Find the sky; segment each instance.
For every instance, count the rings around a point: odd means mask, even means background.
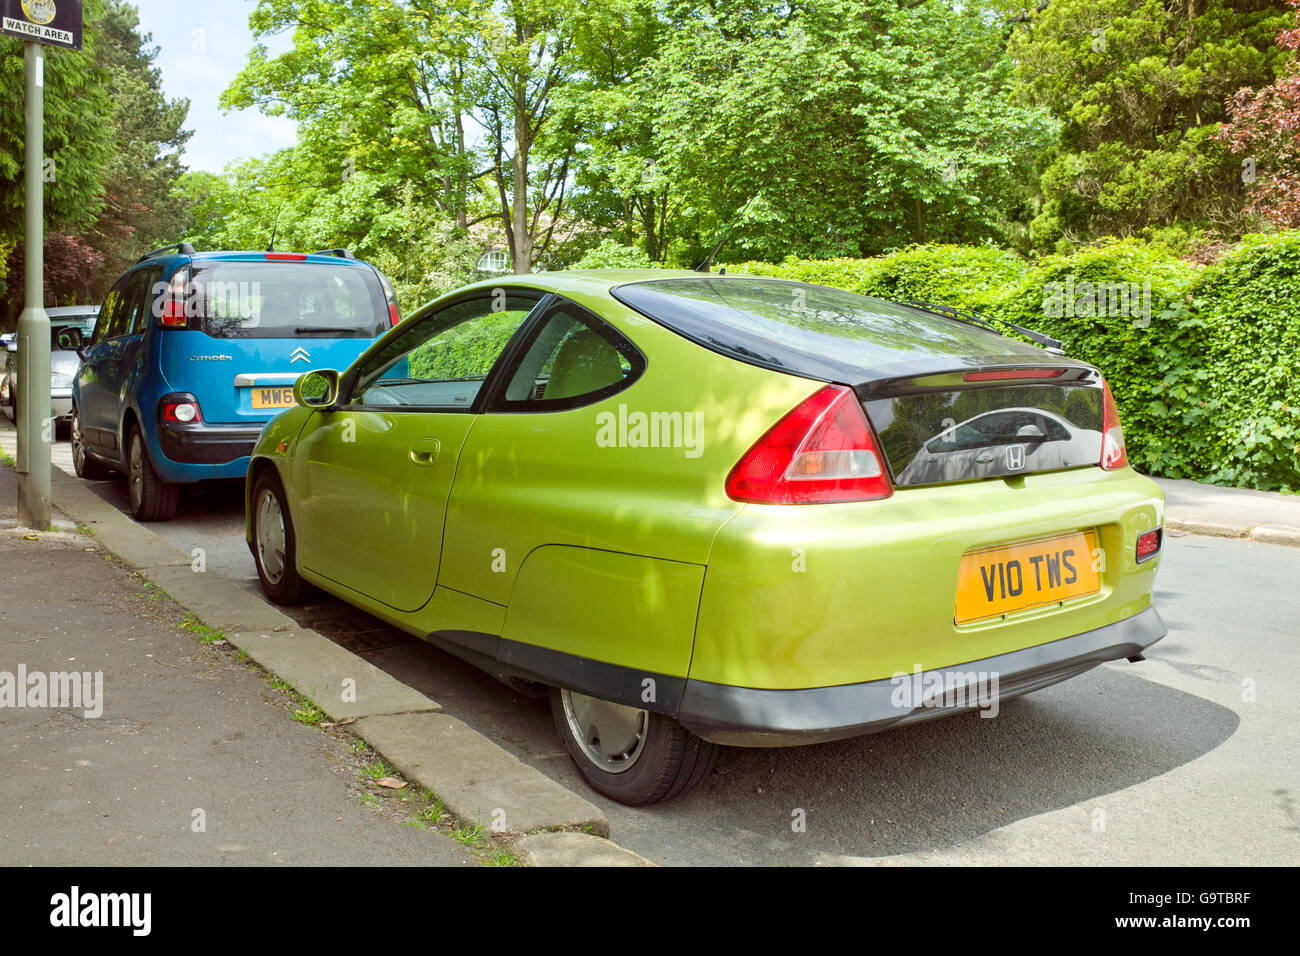
[[[254,109],[223,114],[218,105],[219,96],[240,71],[254,42],[248,27],[248,17],[257,0],[202,0],[196,3],[179,3],[175,0],[130,0],[139,8],[140,32],[152,34],[152,44],[161,48],[156,64],[161,69],[163,90],[168,98],[189,98],[190,108],[186,128],[195,131],[186,146],[182,161],[191,169],[219,172],[232,160],[265,154],[295,143],[296,123],[286,118],[265,116]],[[290,47],[289,33],[263,40],[273,55]]]

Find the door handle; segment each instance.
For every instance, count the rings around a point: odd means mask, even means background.
[[[440,441],[435,438],[426,438],[415,441],[408,451],[410,461],[417,466],[425,467],[433,465],[436,461],[440,451]]]

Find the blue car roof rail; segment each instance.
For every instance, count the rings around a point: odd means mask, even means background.
[[[137,260],[137,264],[145,261],[151,258],[167,253],[176,253],[186,255],[191,255],[195,254],[195,249],[190,243],[184,242],[158,248],[150,251]]]
[[[354,260],[355,256],[351,251],[342,248],[317,250],[313,255],[331,255],[345,259]]]

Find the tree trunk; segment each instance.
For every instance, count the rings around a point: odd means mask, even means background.
[[[528,199],[528,161],[531,143],[525,84],[521,81],[516,84],[514,100],[514,129],[515,149],[512,159],[513,185],[511,214],[513,239],[512,248],[513,269],[516,274],[528,274],[532,267],[534,237],[529,227],[527,203]]]

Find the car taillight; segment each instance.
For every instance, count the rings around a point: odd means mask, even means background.
[[[390,325],[395,326],[401,321],[398,305],[395,303],[390,303],[388,307],[389,309]]]
[[[1105,470],[1115,470],[1128,466],[1125,442],[1116,404],[1107,383],[1103,382],[1103,434],[1100,467]]]
[[[791,411],[747,452],[727,478],[725,491],[733,500],[771,504],[804,504],[872,500],[890,497],[893,488],[884,472],[883,461],[863,409],[851,389],[829,384]]]
[[[158,300],[156,306],[160,328],[186,328],[188,324],[185,295],[187,282],[187,271],[183,268],[174,273],[166,289]]]
[[[300,261],[305,261],[307,257],[306,254],[269,252],[265,254],[265,258],[269,260]]]
[[[172,299],[168,299],[163,303],[160,315],[160,323],[162,327],[183,328],[187,325],[187,319],[185,313],[185,302]]]
[[[1162,539],[1162,529],[1157,528],[1142,534],[1138,537],[1136,547],[1136,562],[1141,563],[1158,553],[1161,547]]]
[[[164,399],[161,408],[163,421],[186,423],[203,422],[201,410],[196,401],[175,401]]]

